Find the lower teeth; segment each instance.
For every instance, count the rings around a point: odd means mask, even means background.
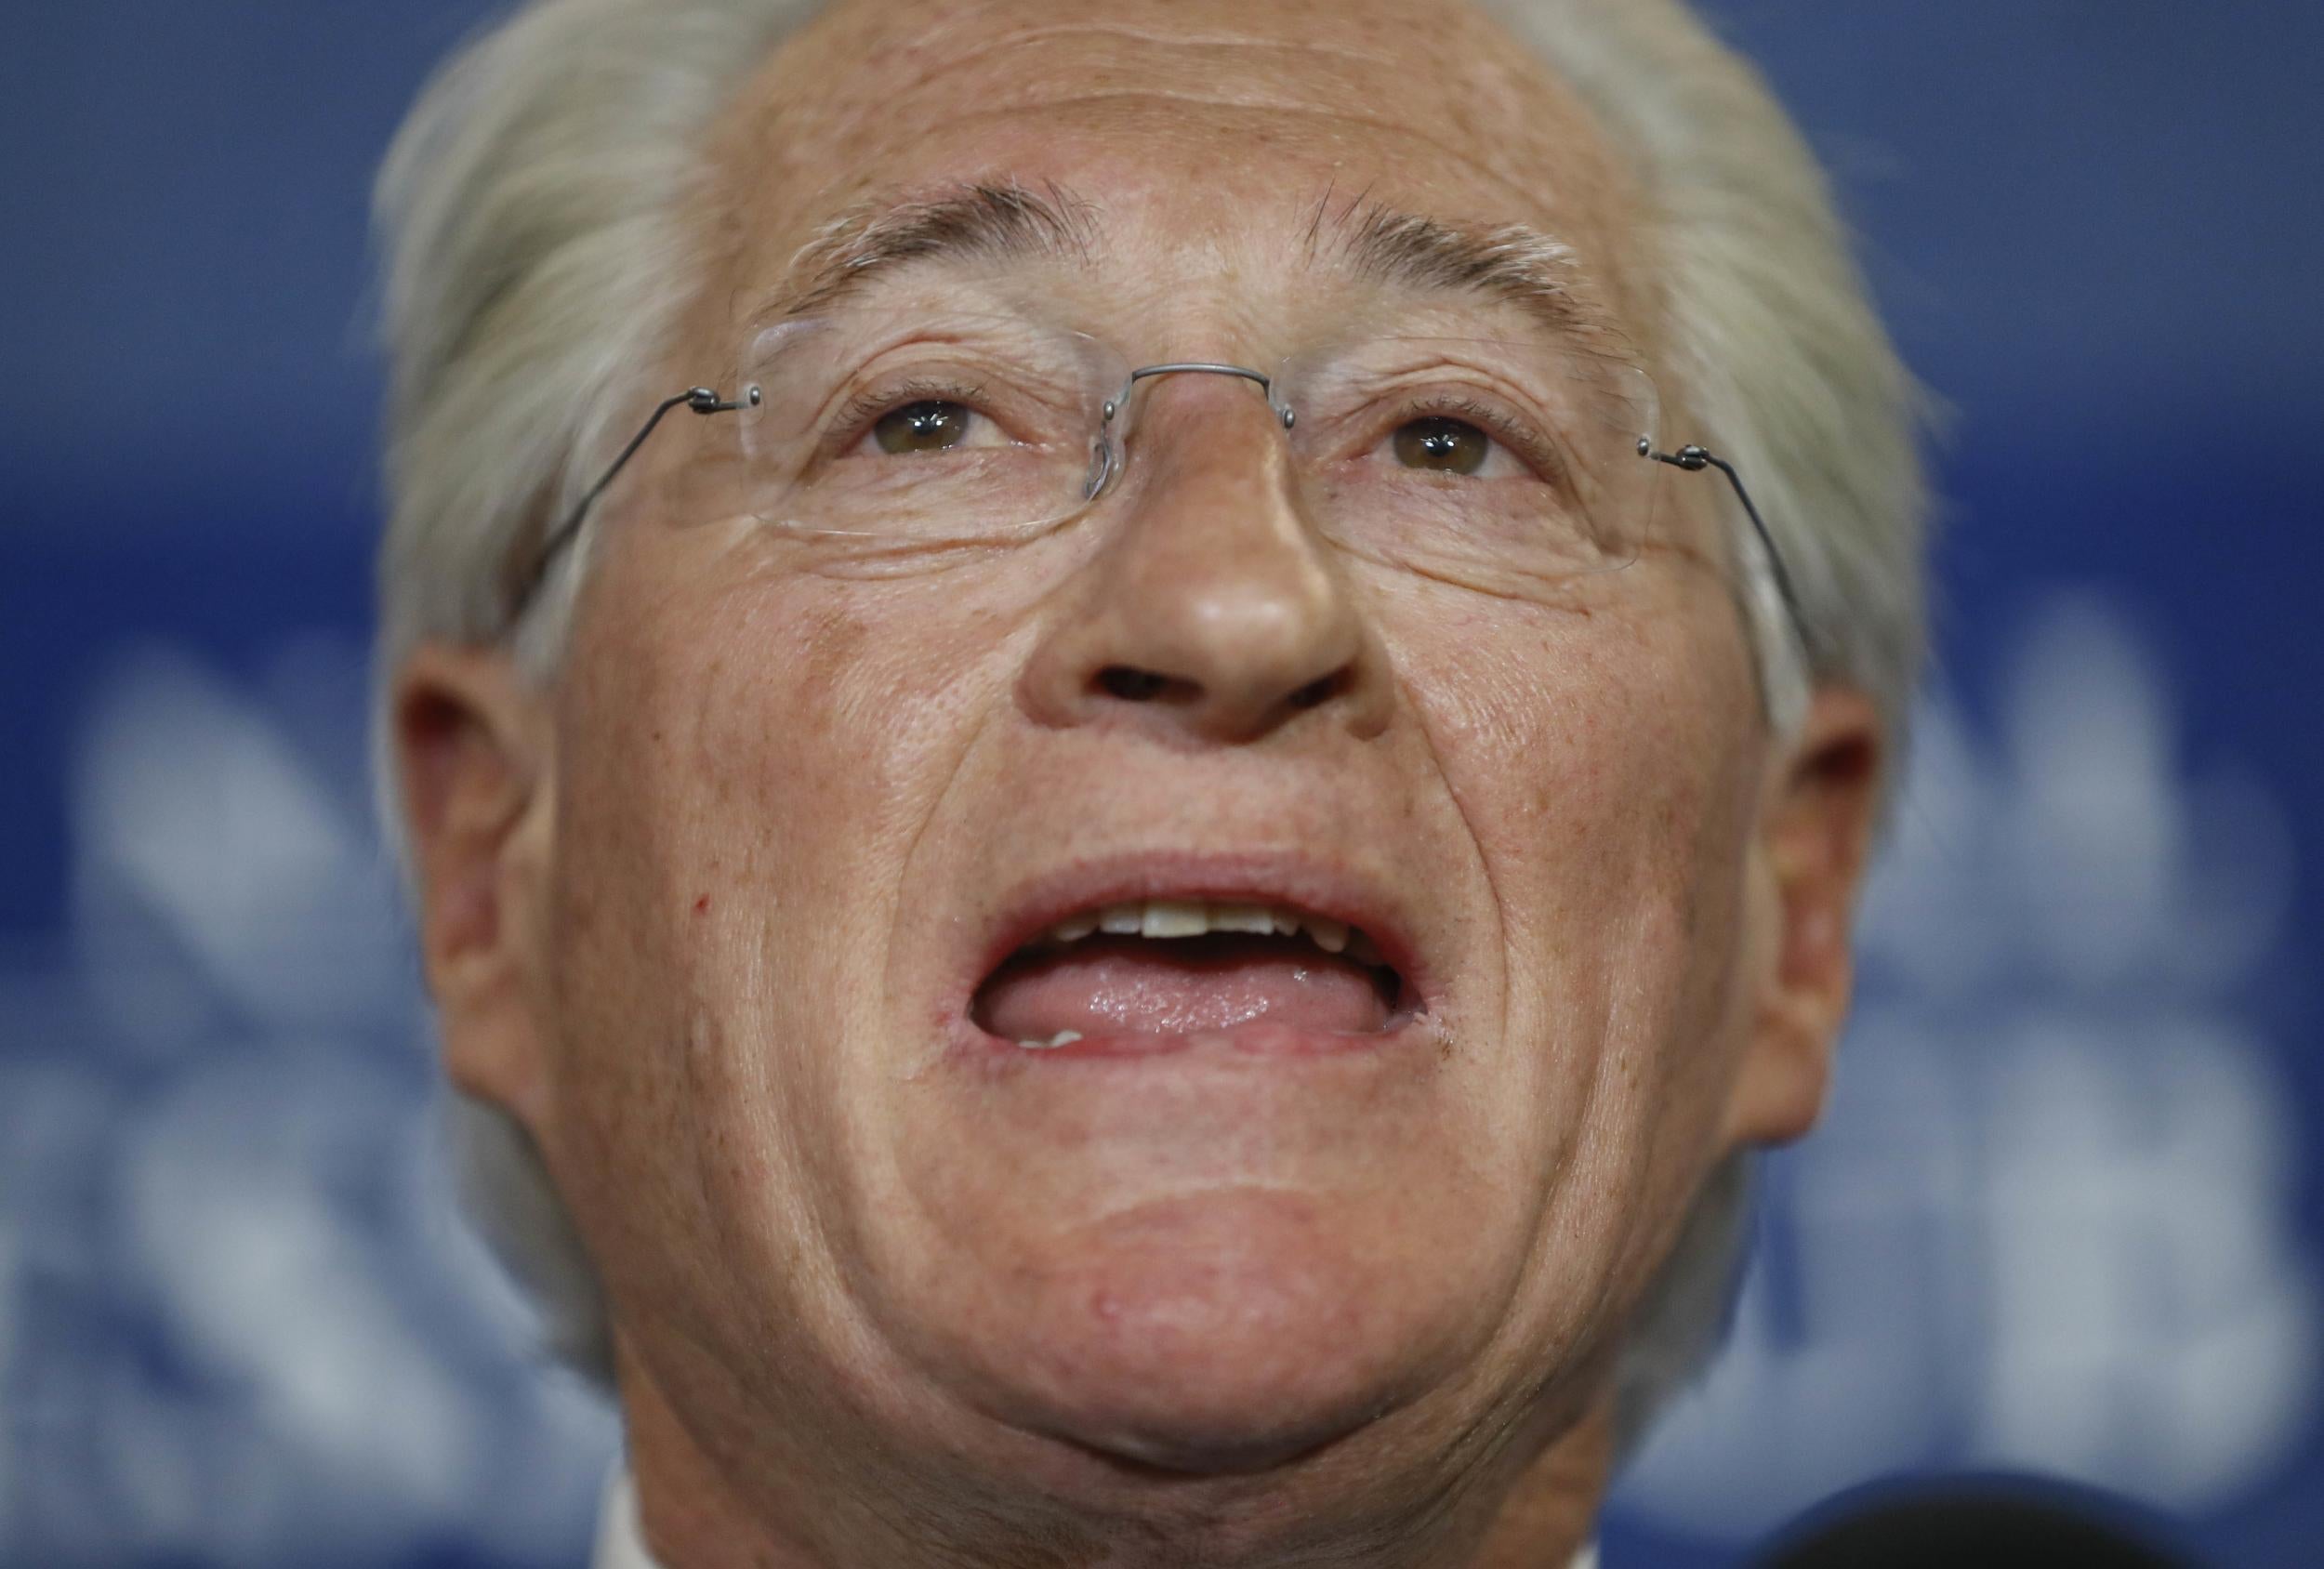
[[[1060,1032],[1047,1041],[1034,1040],[1021,1040],[1016,1043],[1022,1048],[1036,1050],[1054,1048],[1067,1045],[1083,1038],[1081,1032],[1066,1029]]]

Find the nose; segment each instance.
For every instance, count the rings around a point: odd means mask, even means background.
[[[1020,688],[1021,704],[1037,721],[1052,726],[1118,723],[1182,742],[1248,743],[1311,715],[1368,737],[1385,727],[1391,692],[1384,653],[1371,633],[1343,572],[1303,514],[1290,455],[1275,415],[1247,381],[1196,373],[1147,383],[1125,473],[1110,498],[1119,512],[1026,667]]]

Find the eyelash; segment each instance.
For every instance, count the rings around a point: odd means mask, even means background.
[[[1560,455],[1530,427],[1497,406],[1463,395],[1448,392],[1419,395],[1401,402],[1386,423],[1381,441],[1404,425],[1416,420],[1433,417],[1450,418],[1472,425],[1496,441],[1522,461],[1553,481],[1563,481],[1566,468]]]
[[[1451,418],[1475,426],[1552,482],[1563,482],[1567,469],[1560,455],[1531,428],[1496,405],[1456,392],[1417,394],[1395,406],[1373,445],[1410,421],[1433,417]],[[822,449],[825,455],[834,457],[850,453],[884,415],[918,402],[956,402],[988,421],[992,416],[980,406],[984,386],[921,378],[896,385],[869,388],[852,394],[835,417]]]
[[[822,451],[832,457],[849,453],[884,415],[919,402],[957,403],[982,418],[992,419],[979,404],[984,387],[916,378],[899,385],[867,388],[850,396],[829,426]]]

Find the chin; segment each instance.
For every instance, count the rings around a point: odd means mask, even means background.
[[[1009,1247],[1000,1287],[925,1317],[933,1329],[912,1350],[977,1411],[1011,1428],[1123,1464],[1195,1475],[1232,1475],[1276,1469],[1357,1433],[1449,1378],[1486,1338],[1472,1320],[1480,1300],[1447,1283],[1462,1272],[1394,1258],[1393,1239],[1369,1235],[1348,1204],[1290,1190],[1243,1184],[1146,1201]]]
[[[1444,890],[1358,857],[1152,850],[978,879],[997,890],[984,901],[926,901],[930,914],[898,936],[889,1011],[851,1061],[894,1063],[852,1118],[873,1154],[852,1176],[852,1285],[874,1326],[911,1369],[980,1420],[1050,1445],[1070,1472],[1074,1457],[1189,1475],[1230,1476],[1277,1469],[1339,1444],[1467,1379],[1513,1305],[1548,1182],[1544,1131],[1474,1088],[1505,1055],[1489,997],[1501,972]]]

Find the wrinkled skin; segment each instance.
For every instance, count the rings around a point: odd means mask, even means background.
[[[1499,600],[1351,558],[1309,526],[1260,401],[1221,378],[1155,384],[1140,483],[1084,523],[1029,544],[863,574],[766,532],[689,525],[702,430],[658,438],[609,501],[561,679],[535,692],[495,650],[425,649],[398,678],[398,738],[423,883],[426,955],[455,1081],[511,1111],[538,1140],[609,1288],[647,1533],[668,1565],[1552,1563],[1585,1536],[1607,1466],[1606,1375],[1627,1322],[1709,1170],[1732,1149],[1796,1137],[1815,1119],[1847,988],[1846,929],[1880,753],[1865,701],[1824,691],[1797,737],[1769,735],[1701,487],[1679,481],[1674,547],[1557,600]],[[1195,355],[1256,361],[1324,324],[1345,287],[1306,264],[1301,239],[1332,192],[1464,221],[1526,223],[1565,240],[1651,363],[1656,284],[1621,164],[1567,90],[1476,15],[1375,3],[1108,6],[858,0],[838,6],[769,60],[718,125],[718,182],[697,217],[714,264],[661,378],[673,387],[727,373],[734,303],[765,290],[835,213],[966,179],[1069,189],[1094,215],[1090,256],[1033,275],[1137,363]],[[938,1048],[974,944],[1024,879],[1137,854],[1284,854],[1389,889],[1438,986],[1433,1047],[1313,1065],[1182,1056],[1114,1075],[973,1072]],[[1129,701],[1095,679],[1109,666],[1167,675],[1169,701]]]

